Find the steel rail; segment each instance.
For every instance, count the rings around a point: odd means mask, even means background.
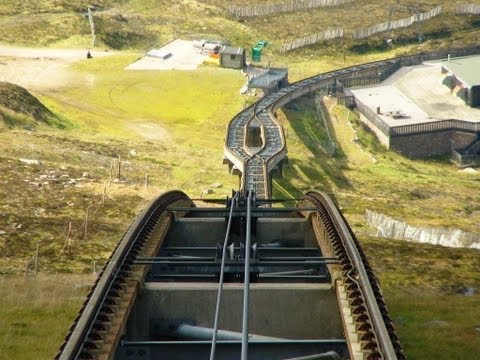
[[[80,312],[80,314],[73,326],[73,328],[66,338],[60,349],[60,351],[55,358],[61,360],[70,360],[79,358],[82,351],[83,346],[87,341],[88,336],[92,331],[95,321],[98,317],[104,304],[106,298],[117,278],[127,260],[128,255],[143,232],[148,227],[151,220],[157,215],[159,210],[164,211],[167,207],[165,203],[170,199],[170,203],[189,199],[184,193],[179,191],[170,191],[160,196],[149,204],[140,214],[131,226],[121,241],[113,252],[104,270],[99,276],[98,281],[87,299],[85,306]]]
[[[210,360],[214,360],[215,358],[216,345],[218,332],[218,325],[222,292],[223,290],[225,267],[226,254],[228,242],[230,235],[231,226],[233,215],[233,211],[238,196],[237,192],[231,200],[230,205],[230,211],[227,226],[225,237],[223,245],[222,252],[220,272],[219,282],[217,294],[216,305],[214,319],[214,323],[212,341],[210,355]]]
[[[159,341],[134,341],[122,340],[121,342],[122,346],[146,346],[144,345],[153,346],[178,345],[178,346],[193,345],[202,345],[209,344],[212,342],[209,340],[193,340],[171,341],[167,341],[163,340]],[[345,344],[347,340],[341,339],[327,339],[329,340],[321,339],[288,339],[284,340],[280,339],[278,340],[252,340],[251,343],[260,344],[330,344]],[[241,344],[241,340],[220,340],[216,343],[221,344],[236,345]]]
[[[247,200],[247,211],[246,226],[245,249],[244,285],[243,294],[243,303],[242,326],[242,339],[241,356],[241,360],[248,360],[248,342],[249,340],[248,335],[249,323],[248,325],[249,308],[250,274],[250,257],[251,235],[251,216],[252,194],[252,190],[249,190]]]
[[[400,349],[395,349],[392,342],[391,331],[388,330],[385,323],[385,315],[381,312],[378,302],[378,298],[373,289],[370,277],[365,267],[363,260],[352,233],[346,222],[329,196],[324,193],[318,192],[308,192],[304,199],[319,206],[319,212],[325,212],[333,223],[344,247],[351,261],[353,267],[344,273],[344,277],[357,284],[363,295],[364,300],[367,307],[370,320],[375,331],[374,332],[376,338],[384,359],[389,360],[394,360],[405,357]]]

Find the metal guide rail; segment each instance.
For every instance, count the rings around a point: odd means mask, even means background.
[[[108,330],[115,317],[115,311],[129,287],[127,281],[134,277],[133,270],[133,262],[137,255],[142,252],[147,243],[156,233],[160,220],[169,206],[176,204],[183,206],[194,206],[193,202],[181,191],[172,191],[164,194],[155,200],[142,212],[116,247],[104,268],[98,277],[92,289],[88,295],[79,313],[71,327],[55,359],[69,360],[74,359],[94,359],[100,357],[102,348],[105,342],[112,339],[107,339]]]
[[[323,194],[310,192],[293,207],[261,207],[266,203],[273,205],[285,201],[257,199],[253,191],[235,193],[232,198],[224,200],[225,207],[198,207],[183,193],[175,191],[159,197],[140,216],[117,247],[74,323],[56,359],[175,359],[279,359],[404,359],[403,354],[376,281],[354,237],[333,203]],[[342,306],[354,314],[353,326],[354,335],[349,334]],[[348,300],[341,300],[335,290],[344,285],[348,288]]]

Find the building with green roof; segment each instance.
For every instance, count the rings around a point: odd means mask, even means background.
[[[451,89],[459,88],[458,95],[465,100],[468,105],[472,107],[480,107],[480,56],[470,56],[466,57],[452,58],[442,62],[442,73],[448,73],[447,79],[451,81],[444,81]]]

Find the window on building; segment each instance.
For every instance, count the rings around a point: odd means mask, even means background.
[[[230,55],[231,60],[235,60],[236,59],[236,55]]]

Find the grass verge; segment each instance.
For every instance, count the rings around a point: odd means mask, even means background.
[[[55,356],[71,322],[75,317],[93,281],[92,276],[62,275],[39,275],[26,278],[14,276],[0,276],[0,350],[2,359],[8,360],[25,359],[50,359]]]

